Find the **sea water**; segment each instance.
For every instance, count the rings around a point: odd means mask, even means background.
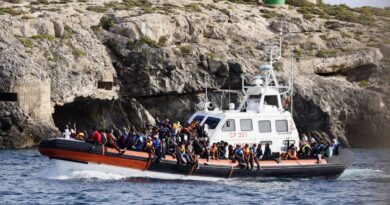
[[[223,179],[215,182],[205,181],[189,181],[129,178],[125,175],[90,171],[76,171],[69,173],[58,173],[52,161],[40,155],[36,148],[26,150],[0,150],[0,204],[107,204],[111,203],[122,204],[250,204],[390,204],[390,149],[353,149],[356,159],[353,165],[348,169],[337,179],[324,179],[320,178],[308,179],[288,179],[264,178],[242,179]]]

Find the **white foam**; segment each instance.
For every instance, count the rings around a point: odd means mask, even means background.
[[[109,173],[102,172],[98,171],[88,170],[83,170],[81,171],[73,171],[69,173],[65,174],[60,174],[51,178],[52,179],[62,180],[77,179],[89,179],[108,180],[119,180],[127,178],[127,176],[119,174]]]
[[[356,168],[352,168],[345,170],[343,174],[337,179],[342,180],[354,180],[371,179],[386,178],[390,178],[390,175],[386,174],[384,171],[376,169],[360,168],[362,169]]]

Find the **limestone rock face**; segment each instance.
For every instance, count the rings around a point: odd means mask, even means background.
[[[270,45],[277,45],[279,32],[283,31],[283,58],[277,66],[277,75],[287,80],[290,63],[289,52],[293,52],[295,83],[294,108],[293,114],[300,131],[327,141],[336,136],[345,144],[355,146],[390,146],[389,125],[390,109],[389,90],[389,45],[382,44],[378,49],[368,45],[371,38],[379,38],[390,34],[378,32],[380,28],[315,17],[311,20],[307,20],[293,8],[267,8],[260,5],[239,4],[223,1],[200,0],[166,1],[148,0],[135,5],[116,2],[90,1],[86,3],[74,1],[65,5],[55,4],[40,4],[17,8],[23,11],[23,15],[0,14],[0,96],[5,93],[17,94],[17,98],[12,101],[0,101],[0,148],[20,148],[33,146],[43,139],[57,136],[67,123],[76,123],[77,129],[90,131],[95,128],[104,129],[134,125],[140,127],[154,122],[156,117],[183,121],[200,108],[198,104],[203,101],[205,88],[209,88],[209,98],[218,106],[227,109],[229,100],[238,106],[241,96],[241,75],[247,80],[258,72],[257,68],[268,61],[266,52]],[[11,3],[4,3],[4,7],[13,7]],[[276,15],[266,17],[267,12]],[[388,21],[384,16],[379,21]]]

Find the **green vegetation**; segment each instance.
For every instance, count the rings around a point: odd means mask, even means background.
[[[18,4],[24,2],[21,0],[8,0],[9,4],[10,3]]]
[[[258,0],[228,0],[229,2],[241,4],[258,4]]]
[[[24,15],[20,18],[22,19],[26,19],[26,20],[35,18],[33,17],[28,15]]]
[[[35,35],[31,37],[32,39],[43,40],[45,39],[50,41],[54,41],[55,39],[55,37],[51,35],[41,34],[43,35]]]
[[[216,53],[213,51],[209,51],[207,54],[208,57],[214,59],[216,59],[218,57]]]
[[[370,86],[370,84],[368,80],[361,80],[363,81],[359,81],[358,85],[361,87],[365,88],[366,87]]]
[[[167,36],[162,36],[159,38],[158,45],[159,47],[163,47],[167,45],[166,44],[168,40]]]
[[[86,10],[91,11],[93,11],[99,13],[104,13],[108,11],[109,9],[108,7],[102,6],[88,6],[86,9]]]
[[[354,9],[350,8],[344,4],[338,5],[328,5],[326,4],[318,6],[309,2],[305,0],[287,0],[286,3],[293,6],[300,7],[296,10],[300,13],[304,15],[303,17],[310,20],[312,15],[317,15],[321,18],[333,18],[342,21],[358,23],[365,25],[372,25],[375,19],[372,16],[376,14],[376,12],[382,15],[389,15],[390,13],[385,11],[387,9],[378,9],[378,10],[370,8],[366,8]]]
[[[151,3],[147,0],[124,0],[121,2],[114,2],[116,1],[105,3],[104,5],[107,9],[107,10],[111,8],[115,10],[129,10],[134,8],[137,7],[141,8],[146,13],[151,13],[155,11],[155,8],[153,8]]]
[[[302,56],[302,52],[301,49],[297,48],[293,50],[293,53],[296,58],[298,58]]]
[[[185,5],[184,7],[186,11],[193,12],[201,12],[202,10],[199,5],[200,4],[194,3],[190,3],[192,4]]]
[[[29,39],[23,38],[21,38],[19,39],[22,45],[26,48],[32,48],[34,47],[34,43]]]
[[[260,12],[263,13],[262,17],[269,19],[271,18],[278,17],[281,15],[272,10],[265,9],[261,9]]]
[[[36,0],[38,1],[34,1],[30,2],[30,5],[40,5],[38,4],[49,5],[50,4],[48,0]]]
[[[323,50],[319,50],[316,55],[316,57],[323,58],[327,58],[336,57],[337,55],[337,50],[333,49],[321,49]]]
[[[157,42],[151,39],[150,37],[146,36],[141,36],[140,40],[139,41],[144,44],[146,44],[150,47],[155,48],[159,48],[160,46]]]
[[[104,17],[101,17],[99,25],[104,29],[107,30],[112,26],[116,24],[117,23],[116,20],[112,18],[107,16],[102,16]]]
[[[86,52],[73,46],[71,46],[72,50],[72,54],[77,57],[81,57],[86,55]]]
[[[9,14],[13,16],[22,15],[20,14],[25,14],[25,12],[21,11],[23,10],[7,7],[5,8],[0,8],[0,15]]]
[[[311,20],[315,17],[313,15],[309,14],[305,14],[304,13],[303,18],[307,20]]]
[[[191,54],[192,50],[192,48],[188,45],[182,45],[184,46],[180,46],[179,49],[182,56],[186,56],[190,54]]]
[[[140,49],[142,45],[147,45],[151,48],[161,48],[159,47],[163,46],[163,42],[165,41],[164,38],[160,38],[158,43],[147,36],[140,36],[142,37],[138,40],[130,41],[128,43],[129,48],[132,49]],[[161,39],[161,44],[160,42]]]

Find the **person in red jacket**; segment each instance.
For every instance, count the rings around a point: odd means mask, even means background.
[[[98,144],[101,144],[102,141],[102,137],[101,133],[97,130],[95,130],[92,135],[91,138],[93,141],[94,142]]]

